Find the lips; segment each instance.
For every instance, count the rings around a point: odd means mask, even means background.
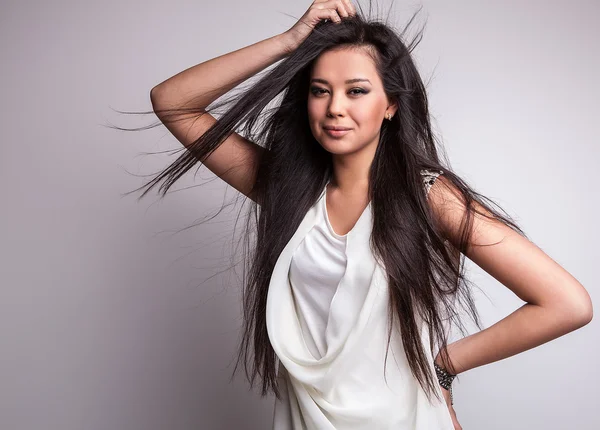
[[[324,132],[328,135],[334,138],[339,138],[344,136],[349,133],[352,129],[348,129],[336,130],[332,129],[324,128]]]
[[[345,131],[350,130],[350,128],[341,126],[334,126],[326,125],[322,127],[327,130],[341,131]]]

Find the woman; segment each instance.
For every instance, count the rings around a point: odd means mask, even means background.
[[[457,374],[525,351],[587,324],[592,318],[592,303],[583,285],[534,245],[507,215],[503,215],[441,162],[431,128],[425,89],[410,54],[416,43],[405,44],[389,26],[367,20],[349,0],[315,0],[297,23],[286,32],[187,69],[151,89],[153,111],[188,151],[148,184],[145,193],[164,179],[163,192],[199,161],[251,201],[256,224],[247,231],[254,233],[244,288],[244,332],[237,363],[243,362],[251,384],[259,377],[263,396],[272,390],[277,396],[273,425],[274,429],[461,429],[452,404],[451,382]],[[463,272],[465,255],[527,302],[524,306],[493,326],[448,345],[448,329],[453,323],[465,333],[456,308],[460,303],[482,328]],[[216,103],[217,99],[245,80],[278,61],[278,65],[246,91],[228,101]],[[229,103],[233,105],[217,120],[207,112]],[[232,131],[240,124],[245,126],[241,135]],[[264,109],[281,94],[275,107]]]

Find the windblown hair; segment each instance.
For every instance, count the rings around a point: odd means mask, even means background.
[[[276,372],[276,355],[269,341],[266,323],[267,293],[272,272],[279,255],[332,176],[332,157],[312,135],[308,121],[307,102],[311,69],[320,54],[333,49],[361,50],[372,58],[389,99],[398,103],[398,109],[391,121],[383,121],[379,142],[369,173],[369,195],[373,211],[372,234],[370,244],[375,257],[386,271],[390,293],[389,332],[399,330],[411,372],[429,396],[436,395],[437,378],[428,366],[419,331],[419,320],[426,323],[430,339],[430,352],[434,353],[434,345],[443,354],[449,338],[445,324],[458,327],[462,334],[466,332],[457,312],[457,304],[466,309],[479,329],[481,324],[464,271],[464,258],[471,236],[474,213],[503,223],[525,236],[513,220],[496,204],[473,189],[450,169],[445,154],[441,162],[431,125],[426,89],[410,54],[421,40],[423,29],[407,44],[403,43],[404,34],[414,19],[416,12],[400,34],[388,24],[366,18],[361,8],[355,17],[345,18],[338,24],[321,21],[304,42],[249,88],[234,97],[213,104],[210,111],[232,104],[210,129],[184,150],[180,157],[141,188],[147,188],[140,198],[162,181],[160,190],[164,196],[172,185],[198,162],[202,162],[237,128],[247,138],[266,149],[261,155],[252,190],[245,234],[243,290],[243,326],[234,375],[241,361],[251,386],[260,378],[262,396],[271,391],[280,396]],[[433,187],[448,187],[466,207],[458,246],[450,244],[442,234],[430,208],[421,173],[423,169],[443,172]],[[201,115],[209,109],[196,107],[192,105],[161,112],[163,121],[176,121],[180,116]],[[268,110],[266,106],[279,96],[281,100]]]

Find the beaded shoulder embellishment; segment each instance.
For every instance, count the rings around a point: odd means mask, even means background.
[[[426,189],[426,193],[428,194],[431,187],[434,183],[437,177],[445,172],[441,171],[443,170],[435,171],[434,171],[426,169],[421,169],[421,173],[424,183]]]

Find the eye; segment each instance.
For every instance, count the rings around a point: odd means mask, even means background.
[[[361,88],[354,88],[350,90],[350,92],[357,91],[357,93],[352,93],[356,95],[361,94],[366,94],[369,92]]]
[[[310,90],[313,95],[318,95],[322,94],[325,90],[322,89],[317,87],[311,87],[311,89]]]
[[[365,89],[357,87],[350,90],[349,93],[355,96],[362,94],[366,94],[369,92],[365,90]],[[317,87],[312,87],[311,86],[310,91],[313,95],[318,96],[328,91],[324,89]]]

